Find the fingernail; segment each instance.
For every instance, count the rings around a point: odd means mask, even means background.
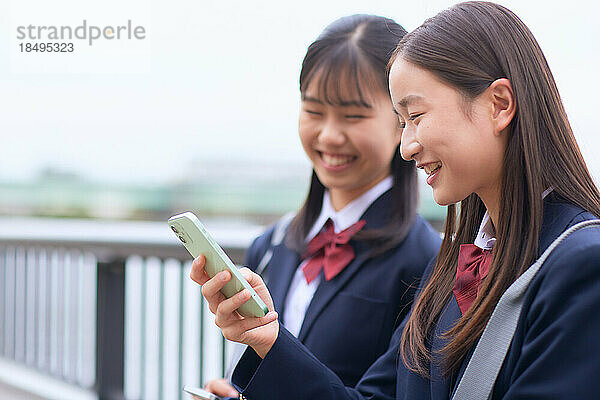
[[[223,271],[224,272],[219,273],[219,279],[222,281],[226,281],[227,279],[227,272]]]

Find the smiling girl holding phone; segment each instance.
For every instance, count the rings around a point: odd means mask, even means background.
[[[353,15],[333,21],[310,46],[303,61],[300,76],[301,109],[299,119],[299,137],[314,170],[306,202],[287,226],[281,221],[254,241],[247,253],[247,264],[251,270],[260,270],[273,297],[274,309],[278,311],[287,330],[338,376],[345,385],[354,386],[372,363],[386,350],[395,328],[410,308],[416,285],[430,260],[438,253],[440,237],[416,212],[418,191],[415,163],[402,159],[399,150],[401,127],[395,115],[387,87],[386,66],[397,43],[406,31],[391,19],[368,15]],[[238,394],[225,380],[214,380],[205,385],[207,389],[222,396]],[[283,226],[283,240],[274,239]],[[273,254],[265,266],[265,254]],[[360,330],[350,327],[359,322]]]
[[[481,347],[489,349],[489,359],[480,364],[483,372],[486,361],[501,360],[496,376],[473,376],[479,381],[487,379],[492,399],[594,399],[598,397],[600,310],[600,228],[590,227],[575,231],[557,246],[533,276],[528,268],[563,233],[582,221],[590,221],[600,215],[600,196],[578,148],[555,83],[544,55],[530,31],[517,16],[502,6],[485,2],[469,2],[456,5],[434,16],[402,40],[392,58],[389,83],[395,110],[403,127],[401,150],[404,160],[414,160],[426,171],[436,202],[449,206],[444,238],[439,255],[425,275],[425,284],[419,289],[413,309],[394,334],[388,351],[368,370],[354,389],[346,386],[280,325],[274,312],[261,319],[242,319],[234,312],[246,295],[224,301],[216,294],[223,281],[216,279],[205,282],[201,258],[195,261],[193,274],[204,286],[203,291],[225,336],[250,345],[234,372],[233,381],[251,398],[262,399],[421,399],[484,398],[459,396],[462,377],[467,375],[469,362]],[[533,280],[523,289],[522,308],[515,315],[513,335],[496,337],[477,345],[488,322],[499,315],[493,312],[504,294],[531,275]],[[269,294],[257,275],[243,271],[268,304]],[[507,345],[507,351],[498,358],[494,349]],[[363,329],[358,324],[347,329]]]
[[[434,16],[401,41],[392,59],[389,84],[395,110],[403,127],[401,150],[404,159],[413,160],[426,171],[436,202],[449,206],[444,240],[438,258],[426,274],[426,282],[419,291],[413,309],[395,333],[388,351],[369,369],[355,388],[347,387],[281,326],[274,311],[261,319],[242,319],[234,312],[246,295],[224,301],[216,294],[223,281],[216,279],[205,282],[201,259],[196,260],[192,274],[204,285],[203,291],[225,336],[250,345],[234,372],[233,381],[251,398],[262,399],[394,399],[449,399],[460,392],[461,381],[476,346],[504,292],[519,278],[528,275],[530,266],[560,234],[582,221],[589,221],[600,215],[600,197],[578,148],[548,64],[531,32],[516,15],[500,5],[484,2],[469,2],[456,5]],[[475,379],[490,379],[491,399],[594,399],[598,397],[600,310],[600,227],[577,230],[555,247],[523,292],[521,311],[516,316],[513,336],[497,336],[486,343],[491,359],[498,359],[494,349],[505,343],[508,351],[501,355],[497,376]],[[271,298],[259,277],[245,270],[246,276],[268,304]],[[363,329],[358,324],[347,329]]]
[[[280,325],[274,312],[261,319],[242,319],[234,311],[245,299],[244,294],[225,301],[216,294],[224,280],[204,281],[201,258],[195,261],[193,271],[196,280],[204,284],[203,293],[216,314],[216,320],[226,337],[250,345],[233,374],[233,381],[251,399],[448,399],[460,391],[461,381],[476,346],[504,292],[519,278],[528,275],[529,268],[559,235],[582,221],[589,221],[600,215],[600,196],[578,148],[548,64],[531,32],[516,15],[500,5],[484,2],[468,2],[455,5],[428,20],[402,40],[392,58],[389,82],[393,103],[403,129],[401,149],[404,160],[414,160],[426,171],[436,202],[449,206],[444,240],[438,258],[426,274],[426,282],[418,293],[413,309],[394,334],[388,351],[368,370],[354,389],[346,386]],[[598,397],[600,310],[600,227],[577,230],[556,247],[523,291],[521,312],[516,314],[514,335],[493,338],[487,343],[490,359],[497,359],[494,347],[508,346],[495,377],[479,378],[475,370],[475,380],[490,379],[491,399],[594,399]],[[269,305],[270,297],[259,277],[245,270],[245,275]],[[347,329],[363,329],[358,323]]]

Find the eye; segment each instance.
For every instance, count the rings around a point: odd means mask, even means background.
[[[311,115],[318,116],[322,116],[323,114],[323,113],[318,111],[305,109],[304,111],[307,113]]]
[[[417,114],[413,114],[409,116],[409,120],[413,121],[424,114],[425,113],[415,113]]]
[[[349,115],[345,115],[345,118],[348,119],[354,120],[358,120],[366,118],[366,116],[364,115],[356,114],[353,114]]]
[[[397,117],[398,118],[399,126],[400,129],[404,129],[406,127],[406,123],[405,122],[402,118],[401,116],[395,108],[392,108],[392,109],[394,113]]]

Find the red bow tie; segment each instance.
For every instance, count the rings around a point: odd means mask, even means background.
[[[493,258],[493,254],[492,250],[484,250],[472,244],[464,244],[460,246],[458,258],[458,263],[455,283],[452,290],[459,306],[461,313],[465,314],[474,301],[478,294],[480,282],[487,276]]]
[[[307,250],[302,258],[309,259],[302,269],[308,284],[317,277],[322,269],[324,270],[325,278],[328,281],[334,277],[346,267],[355,256],[352,246],[348,243],[352,236],[362,229],[366,222],[362,219],[339,233],[335,233],[333,221],[329,218],[325,224],[323,230],[318,234],[308,243]]]

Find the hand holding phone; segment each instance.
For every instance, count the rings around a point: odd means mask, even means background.
[[[183,390],[187,393],[188,393],[192,396],[194,400],[222,400],[222,398],[211,393],[200,388],[185,386],[184,386]]]
[[[246,344],[253,348],[259,357],[264,358],[277,339],[279,331],[278,314],[274,310],[269,312],[268,304],[273,309],[273,302],[266,286],[260,276],[246,268],[244,277],[233,264],[218,245],[212,239],[194,215],[188,212],[171,218],[169,223],[188,250],[195,258],[192,267],[191,279],[203,286],[202,293],[209,305],[210,309],[216,316],[215,323],[221,330],[225,339]],[[202,253],[206,257],[198,257]],[[230,271],[225,273],[219,271]],[[262,298],[257,293],[261,294]]]
[[[242,315],[248,317],[263,317],[268,313],[268,309],[265,303],[238,270],[238,269],[222,249],[211,236],[196,216],[191,211],[171,217],[167,222],[173,231],[182,242],[190,254],[196,258],[202,254],[206,257],[205,270],[211,278],[220,272],[226,270],[231,273],[231,280],[220,290],[226,298],[230,298],[246,288],[250,293],[250,297],[248,301],[238,308],[238,312]]]

